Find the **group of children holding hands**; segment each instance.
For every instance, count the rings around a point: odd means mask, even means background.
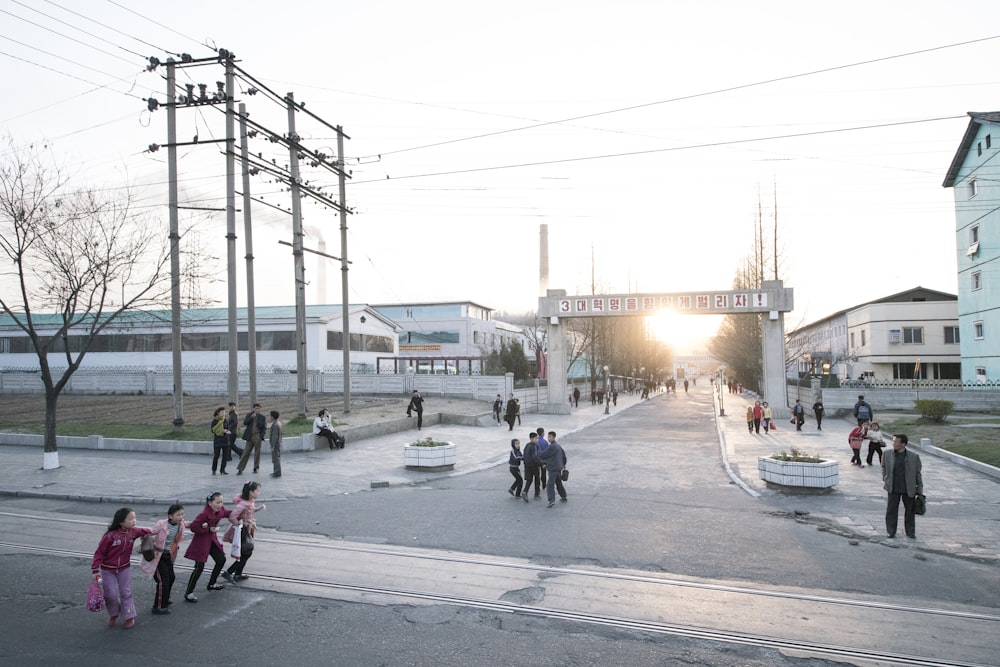
[[[211,591],[225,588],[218,581],[220,575],[231,584],[250,578],[242,573],[253,551],[246,546],[252,542],[256,526],[254,512],[266,509],[266,505],[255,503],[261,492],[260,483],[250,481],[243,485],[241,493],[233,497],[235,507],[231,510],[225,508],[221,492],[215,492],[207,497],[205,506],[192,522],[185,521],[185,508],[179,504],[171,505],[167,512],[167,518],[159,520],[152,529],[136,526],[136,514],[131,508],[123,507],[118,510],[96,549],[91,567],[93,575],[101,584],[109,617],[108,626],[113,628],[121,615],[125,629],[133,628],[137,614],[131,587],[131,557],[135,540],[152,535],[153,559],[140,561],[140,570],[152,576],[156,584],[152,613],[156,615],[170,614],[171,592],[175,579],[174,564],[186,530],[193,534],[184,556],[195,563],[188,582],[184,598],[187,602],[196,603],[195,588],[210,556],[215,563],[206,588]],[[222,540],[227,542],[240,539],[243,546],[239,557],[223,573],[226,557],[218,536],[219,524],[226,517],[230,524]]]

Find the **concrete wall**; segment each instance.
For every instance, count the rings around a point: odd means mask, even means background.
[[[914,410],[914,399],[933,399],[953,401],[955,411],[982,412],[1000,412],[1000,392],[988,391],[929,390],[925,389],[916,390],[873,388],[860,389],[855,388],[814,390],[790,385],[788,389],[789,402],[793,403],[798,397],[809,412],[817,394],[822,396],[826,415],[830,417],[842,416],[851,412],[859,394],[864,395],[867,402],[871,404],[876,413],[883,410]]]

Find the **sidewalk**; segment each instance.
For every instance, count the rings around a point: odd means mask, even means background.
[[[767,434],[749,434],[744,414],[754,400],[728,393],[724,398],[726,417],[717,417],[721,445],[731,468],[750,494],[791,511],[807,511],[812,519],[827,522],[847,535],[889,543],[901,547],[912,547],[1000,564],[1000,481],[919,449],[920,432],[909,433],[910,447],[920,454],[925,494],[927,498],[927,515],[917,517],[917,540],[902,539],[902,506],[900,509],[898,538],[890,540],[886,537],[885,518],[886,496],[877,457],[874,466],[859,468],[850,464],[851,451],[847,442],[848,433],[857,423],[852,419],[824,419],[822,431],[816,429],[815,420],[808,416],[801,432],[786,420],[779,420],[777,430]],[[770,488],[757,475],[757,457],[790,450],[793,446],[809,454],[839,461],[839,483],[830,492],[801,495]],[[862,450],[862,460],[867,459],[867,441]],[[886,433],[887,447],[891,447],[891,433]]]
[[[408,485],[484,470],[507,462],[510,437],[526,440],[526,433],[539,426],[558,432],[560,439],[623,411],[642,401],[637,396],[619,395],[618,404],[605,416],[603,405],[582,404],[567,415],[527,414],[512,433],[505,426],[438,425],[349,443],[345,449],[286,454],[282,459],[283,478],[270,479],[270,456],[262,457],[259,474],[235,475],[235,461],[228,476],[209,475],[210,457],[200,455],[131,453],[126,457],[98,450],[61,450],[59,470],[42,471],[38,447],[0,446],[0,495],[128,504],[169,504],[177,501],[196,506],[213,491],[222,491],[228,500],[249,479],[262,481],[267,502],[319,496],[358,493],[385,486]],[[917,520],[917,540],[886,539],[884,523],[885,498],[879,465],[860,469],[851,465],[847,436],[853,424],[841,419],[827,419],[821,432],[810,419],[799,433],[787,421],[779,422],[777,431],[767,435],[748,434],[744,414],[752,402],[740,396],[726,395],[726,416],[717,418],[720,446],[736,483],[752,496],[789,512],[809,512],[805,520],[852,537],[889,543],[899,548],[911,548],[1000,563],[1000,481],[931,454],[921,453],[929,512]],[[841,462],[839,484],[830,492],[814,495],[799,495],[768,488],[757,476],[757,458],[794,447]],[[460,444],[454,471],[432,473],[409,470],[403,467],[403,444],[425,436]],[[910,433],[911,443],[919,440],[919,433]]]

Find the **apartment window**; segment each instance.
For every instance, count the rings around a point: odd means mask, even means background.
[[[982,286],[981,275],[981,271],[976,271],[971,274],[971,279],[972,283],[971,288],[973,291],[980,290]]]
[[[974,333],[974,338],[977,340],[982,340],[984,337],[984,326],[983,321],[975,321],[973,325]]]
[[[978,141],[977,146],[977,156],[981,156],[982,154],[982,143]]]
[[[854,332],[850,332],[850,346],[851,348],[855,348],[855,336]]]
[[[902,329],[903,341],[904,344],[923,344],[922,327],[905,327]]]
[[[979,225],[974,225],[970,228],[969,235],[969,243],[971,244],[978,243],[980,239],[979,236]]]
[[[959,326],[946,326],[944,329],[944,340],[945,344],[956,344],[960,343]]]
[[[991,148],[991,135],[987,134],[985,137],[985,141],[986,147],[987,149]]]
[[[978,184],[976,179],[972,179],[969,183],[969,199],[974,198],[978,193]]]
[[[975,371],[976,381],[977,384],[986,384],[987,380],[985,367],[976,367]]]
[[[862,329],[861,334],[861,345],[863,348],[866,344],[866,331]]]

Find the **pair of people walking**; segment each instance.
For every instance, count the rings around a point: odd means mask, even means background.
[[[269,418],[264,416],[260,403],[254,403],[251,411],[244,418],[243,423],[245,427],[242,439],[247,442],[237,466],[237,474],[241,476],[249,463],[251,456],[253,460],[253,473],[259,473],[262,444],[264,438],[269,437],[273,470],[270,477],[281,478],[281,447],[283,436],[283,426],[280,420],[280,413],[275,410],[270,411]],[[268,425],[271,431],[268,436]]]
[[[544,428],[538,428],[535,432],[529,433],[529,442],[522,454],[520,447],[520,440],[512,439],[509,463],[511,474],[515,477],[515,481],[509,489],[509,493],[516,497],[520,496],[525,502],[529,502],[529,490],[533,483],[535,487],[535,498],[539,499],[541,487],[545,485],[548,507],[554,507],[556,492],[560,496],[561,502],[567,502],[568,498],[563,482],[563,477],[567,459],[564,449],[556,442],[556,432],[548,431],[548,438],[544,438]],[[523,488],[519,467],[522,460],[525,467],[525,482]]]

